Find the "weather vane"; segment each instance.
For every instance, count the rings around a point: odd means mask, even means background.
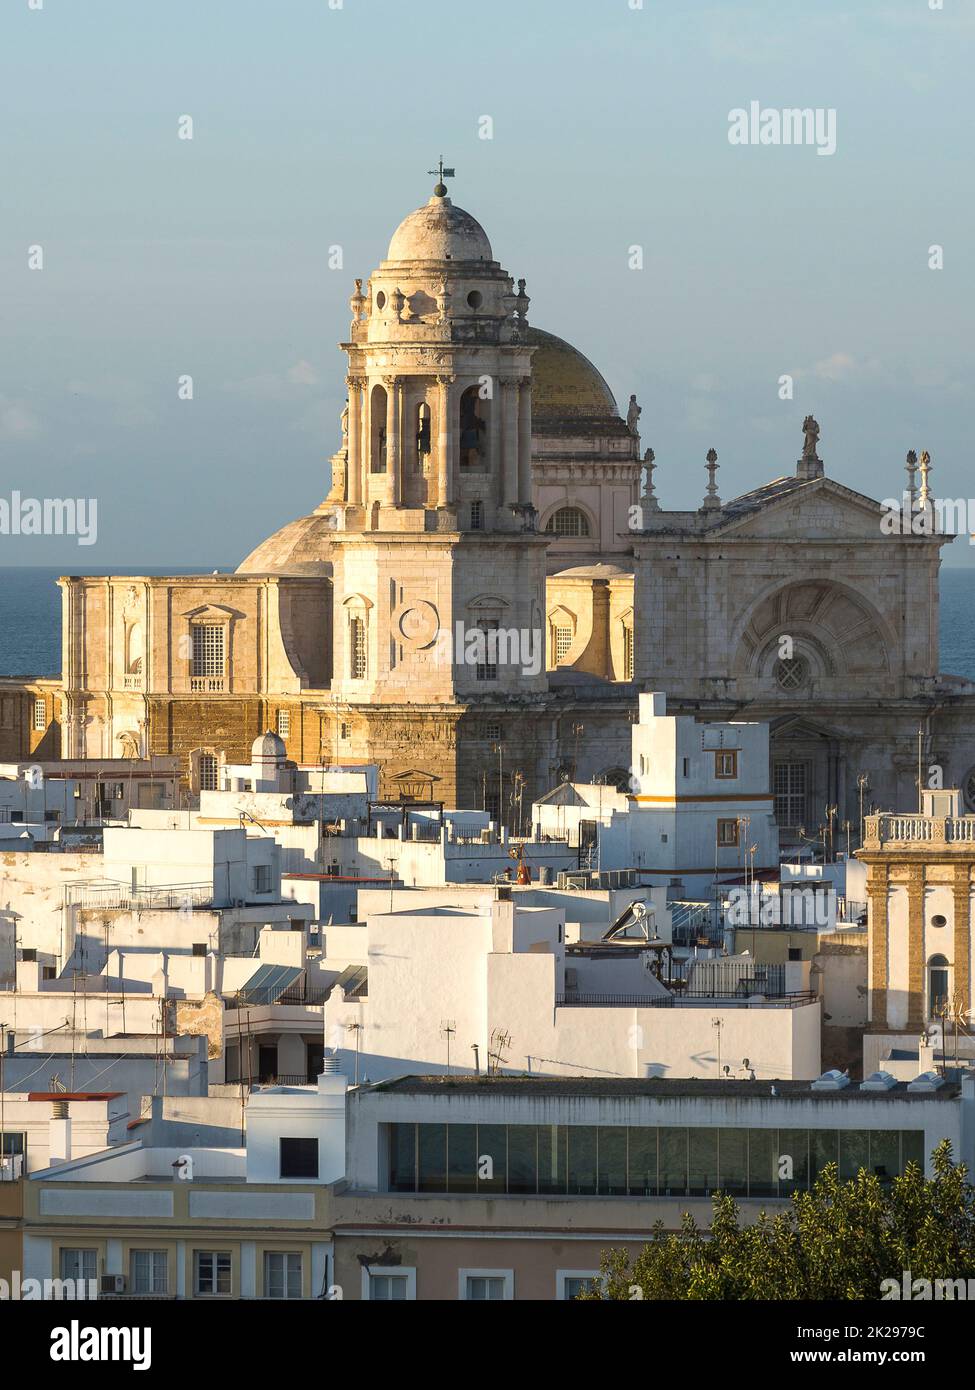
[[[429,174],[438,174],[438,183],[435,191],[442,196],[447,192],[443,180],[448,177],[453,178],[456,176],[454,167],[445,167],[441,154],[438,164],[438,168],[428,171]]]

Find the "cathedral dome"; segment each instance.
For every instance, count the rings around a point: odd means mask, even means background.
[[[545,424],[568,420],[591,421],[620,420],[613,393],[591,361],[564,339],[535,328],[529,328],[529,343],[536,349],[531,361],[531,423],[534,432],[540,427],[543,435]]]
[[[238,574],[272,574],[314,577],[326,577],[331,576],[332,568],[329,558],[333,521],[329,514],[313,513],[287,524],[257,546],[237,568]]]
[[[449,198],[435,193],[426,204],[406,217],[393,234],[387,254],[388,261],[479,261],[488,263],[493,260],[492,250],[486,234],[478,222],[467,212],[453,204]]]

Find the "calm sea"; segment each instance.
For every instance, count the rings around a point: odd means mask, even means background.
[[[57,586],[58,568],[0,568],[0,676],[56,676],[61,667],[60,628],[60,591]],[[975,679],[975,568],[943,569],[941,573],[941,668],[943,672]],[[119,573],[163,574],[170,573],[209,573],[209,567],[185,569],[149,569],[139,567]]]

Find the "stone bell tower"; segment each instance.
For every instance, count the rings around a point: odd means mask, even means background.
[[[353,705],[450,704],[544,693],[544,538],[537,534],[531,498],[531,355],[527,321],[528,297],[494,259],[488,237],[473,217],[453,204],[440,181],[428,202],[402,221],[365,289],[356,280],[349,341],[341,345],[349,358],[342,448],[333,460],[333,487],[322,509],[333,517],[333,699]]]

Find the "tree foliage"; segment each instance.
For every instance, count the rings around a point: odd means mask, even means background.
[[[946,1140],[932,1153],[934,1176],[929,1180],[914,1162],[888,1185],[862,1168],[854,1179],[841,1183],[835,1163],[828,1166],[818,1176],[811,1190],[793,1195],[790,1207],[742,1226],[738,1204],[727,1193],[714,1196],[712,1221],[705,1231],[685,1212],[678,1232],[667,1232],[658,1221],[648,1242],[632,1262],[623,1248],[604,1252],[601,1263],[602,1281],[577,1297],[594,1300],[879,1300],[883,1281],[909,1271],[914,1279],[938,1280],[975,1277],[975,1189],[968,1183],[966,1166],[953,1164],[951,1144]]]

